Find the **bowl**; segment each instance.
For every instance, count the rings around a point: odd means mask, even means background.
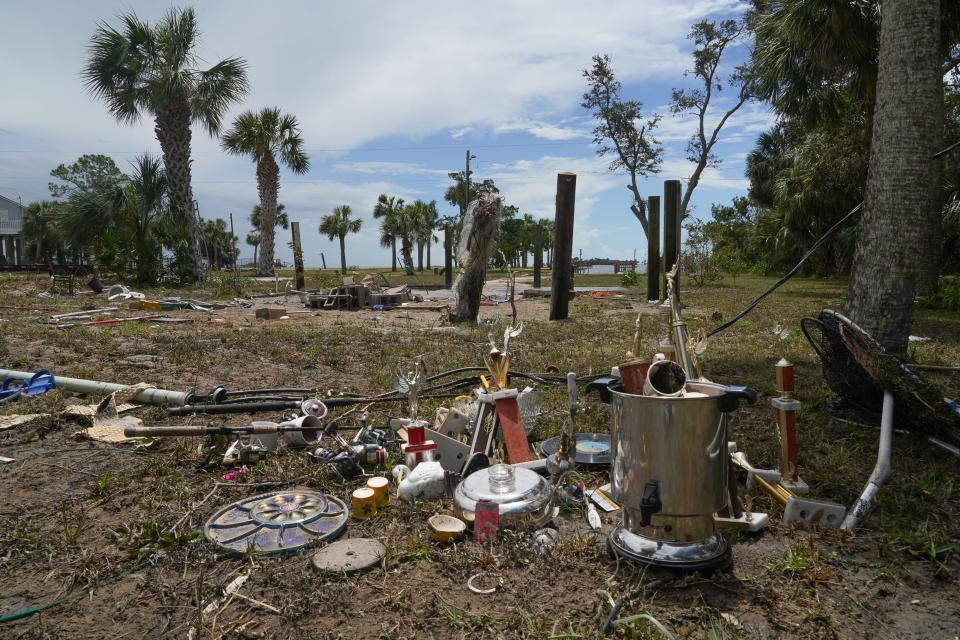
[[[428,519],[428,524],[432,533],[432,539],[438,542],[448,542],[462,537],[466,528],[466,524],[461,520],[453,516],[437,514]]]

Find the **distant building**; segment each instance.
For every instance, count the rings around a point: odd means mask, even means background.
[[[19,202],[0,195],[0,264],[23,264],[23,233],[24,208]]]

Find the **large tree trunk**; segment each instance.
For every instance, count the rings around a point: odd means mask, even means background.
[[[155,133],[161,147],[168,184],[169,200],[172,214],[176,224],[178,242],[174,248],[177,260],[181,266],[182,276],[191,281],[198,281],[202,275],[198,224],[194,211],[191,177],[191,113],[189,103],[184,99],[174,101],[173,105],[157,114],[155,121]]]
[[[424,245],[423,240],[417,240],[417,255],[418,253],[417,262],[417,271],[422,273],[423,269]]]
[[[943,105],[940,45],[940,9],[938,0],[883,0],[876,105],[863,216],[857,228],[858,239],[848,291],[847,311],[851,318],[893,353],[905,353],[912,321],[913,303],[917,287],[930,260],[937,260],[935,247],[940,247],[939,163],[930,161],[943,136]]]
[[[454,285],[455,300],[449,315],[450,322],[476,321],[478,314],[489,259],[496,242],[501,212],[501,200],[492,194],[482,194],[479,199],[471,201],[465,216],[457,252],[461,270]]]
[[[261,242],[258,270],[258,275],[263,276],[274,275],[275,232],[277,216],[277,204],[279,185],[279,168],[272,154],[268,154],[257,163],[257,182],[261,208],[260,228]]]
[[[406,275],[415,275],[414,263],[412,258],[413,242],[407,238],[401,238],[401,250],[402,258]]]
[[[391,241],[391,271],[396,273],[397,269],[397,255],[396,238],[392,236]]]
[[[431,247],[433,243],[433,239],[432,234],[427,243],[426,248],[426,267],[428,271],[431,270]]]
[[[347,274],[347,266],[345,250],[345,235],[340,235],[339,238],[340,249],[341,267],[342,274]]]

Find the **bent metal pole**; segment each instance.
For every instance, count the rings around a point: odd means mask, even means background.
[[[54,375],[54,384],[56,388],[83,394],[98,394],[105,395],[126,389],[128,385],[65,377]],[[190,393],[151,388],[140,391],[131,401],[144,404],[181,406],[188,403]],[[0,379],[10,378],[25,381],[29,380],[36,374],[29,372],[0,369]]]

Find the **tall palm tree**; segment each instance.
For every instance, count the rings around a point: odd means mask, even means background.
[[[391,218],[404,208],[404,201],[402,198],[380,194],[373,211],[374,218],[385,220],[381,224],[383,229],[386,224],[387,219]],[[397,269],[397,261],[396,238],[389,235],[381,236],[381,246],[391,248],[391,270],[395,272]]]
[[[272,275],[274,271],[274,240],[278,206],[277,201],[280,173],[277,159],[297,175],[309,171],[309,159],[303,149],[303,144],[297,119],[292,114],[283,114],[277,107],[266,107],[259,112],[247,111],[236,117],[231,128],[222,136],[221,147],[230,154],[251,156],[256,165],[257,184],[262,214],[260,227],[261,243],[258,270],[259,275]]]
[[[245,242],[254,248],[254,258],[253,260],[254,264],[257,264],[257,259],[258,251],[261,240],[259,232],[251,232],[246,235]]]
[[[347,268],[345,249],[345,238],[350,233],[356,233],[360,231],[363,220],[351,218],[353,209],[348,205],[340,205],[334,209],[332,213],[322,217],[319,232],[327,236],[331,241],[335,238],[339,238],[341,265],[342,274],[346,274]]]
[[[119,17],[119,28],[101,22],[92,36],[87,61],[82,73],[88,91],[106,102],[110,113],[123,124],[137,123],[145,112],[153,117],[156,136],[161,146],[169,186],[172,215],[178,222],[178,241],[175,247],[183,277],[195,281],[201,276],[198,222],[194,214],[194,202],[191,181],[191,124],[200,124],[211,135],[218,134],[223,117],[230,105],[238,101],[248,90],[245,60],[233,57],[224,59],[205,70],[197,67],[200,62],[195,50],[200,35],[193,9],[172,9],[158,23],[151,25],[131,12]]]
[[[424,245],[426,249],[426,268],[431,270],[431,246],[437,239],[434,235],[434,231],[438,229],[440,219],[436,199],[426,203],[419,200],[420,205],[418,209],[418,232],[417,236],[418,244],[418,259],[422,258]]]
[[[381,246],[389,246],[399,240],[400,244],[400,254],[406,275],[415,275],[415,271],[412,254],[413,246],[417,233],[418,221],[415,209],[412,205],[408,205],[385,217],[381,225]]]
[[[35,259],[38,264],[45,258],[49,258],[53,252],[62,252],[62,239],[57,222],[60,206],[58,202],[44,200],[29,203],[24,209],[23,228],[24,239],[35,247],[36,252]]]

